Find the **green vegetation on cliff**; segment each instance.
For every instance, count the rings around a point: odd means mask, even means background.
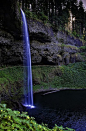
[[[1,68],[0,71],[0,93],[1,99],[3,96],[3,100],[5,98],[9,98],[13,97],[18,94],[21,94],[22,92],[22,88],[19,87],[22,87],[23,79],[23,68],[21,67],[14,66],[16,67],[9,67]]]
[[[86,88],[86,62],[80,62],[76,63],[73,63],[66,66],[65,65],[59,66],[54,66],[50,65],[52,66],[46,65],[45,66],[39,65],[38,66],[36,65],[32,66],[32,70],[33,84],[33,91],[39,91],[49,89],[57,89],[72,88],[77,89]],[[23,67],[17,66],[13,66],[15,67],[9,67],[0,69],[0,94],[6,97],[6,96],[10,98],[18,94],[22,94],[23,80]]]
[[[64,66],[33,66],[33,81],[35,85],[34,86],[34,90],[38,91],[36,90],[39,89],[37,90],[41,89],[51,89],[55,88],[58,89],[62,88],[60,89],[69,88],[77,89],[82,88],[86,88],[86,81],[85,83],[86,77],[86,62],[78,62],[80,63],[69,64],[68,66],[62,65]]]

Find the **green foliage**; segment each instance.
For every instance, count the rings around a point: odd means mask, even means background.
[[[38,18],[44,22],[44,23],[48,23],[48,16],[45,15],[43,11],[38,13]]]
[[[56,88],[56,89],[61,88],[85,88],[86,86],[86,62],[80,62],[78,63],[70,64],[67,66],[64,65],[60,66],[32,66],[32,70],[33,86],[33,91],[37,91],[49,89]],[[19,94],[23,93],[22,92],[22,88],[21,88],[23,84],[23,68],[21,67],[10,67],[8,68],[4,68],[1,70],[0,71],[0,90],[1,94],[5,94],[10,97],[11,95],[13,96],[18,93]]]
[[[69,64],[68,66],[62,65],[64,66],[43,66],[41,67],[42,66],[39,67],[33,66],[33,71],[35,72],[36,70],[36,74],[38,78],[39,76],[40,81],[40,82],[38,85],[36,81],[36,84],[35,81],[33,82],[35,83],[34,87],[35,91],[38,91],[35,89],[40,89],[38,90],[44,89],[57,88],[55,89],[62,88],[75,88],[73,89],[82,88],[86,88],[86,62],[78,62],[80,63]],[[39,69],[40,68],[40,77],[38,72],[37,74],[37,72]],[[34,77],[33,80],[35,79],[35,75],[33,74]],[[41,76],[42,79],[40,79]]]
[[[73,45],[69,45],[62,43],[63,44],[59,44],[57,45],[63,48],[64,47],[72,49],[78,50],[78,47],[77,47]]]
[[[16,80],[17,81],[21,78],[22,80],[23,76],[23,73],[22,75],[23,68],[18,66],[13,66],[15,67],[8,67],[0,69],[0,78],[4,78],[8,79],[9,77],[9,82],[10,80],[13,84]]]
[[[86,51],[86,45],[84,46],[79,47],[80,50],[82,50]]]
[[[46,23],[46,22],[51,23],[52,27],[56,30],[65,31],[65,29],[70,30],[71,27],[69,27],[70,23],[72,23],[72,29],[71,31],[72,35],[76,37],[80,37],[82,39],[86,40],[86,11],[84,9],[83,4],[81,0],[77,3],[77,0],[69,0],[71,1],[65,0],[53,0],[55,1],[49,0],[45,1],[41,0],[32,0],[34,1],[28,0],[30,1],[26,0],[28,1],[20,1],[16,3],[20,3],[17,5],[21,5],[24,7],[22,7],[26,13],[26,16],[29,18],[35,19],[39,19]],[[72,14],[73,18],[75,18],[75,20],[72,19],[72,22],[70,20],[70,11]]]
[[[26,17],[32,19],[38,20],[38,18],[35,12],[31,12],[30,10],[25,10]]]
[[[68,23],[68,18],[69,18],[69,12],[67,8],[63,9],[63,10],[61,10],[61,12],[59,12],[59,16],[56,16],[57,17],[57,19],[55,19],[58,24],[58,28],[60,31],[64,31],[65,30],[66,24]],[[56,26],[56,25],[55,26]],[[55,28],[56,28],[56,27]]]
[[[81,63],[71,64],[67,66],[63,66],[64,70],[64,72],[61,77],[61,78],[63,81],[62,85],[65,87],[81,88],[85,88],[86,86],[85,82],[86,76],[86,63],[82,62]]]
[[[27,114],[27,112],[23,112],[21,113],[18,111],[12,111],[11,109],[7,108],[6,109],[6,104],[0,104],[0,131],[6,131],[4,130],[9,131],[74,131],[73,129],[67,128],[66,129],[61,126],[62,127],[60,127],[56,125],[55,126],[53,129],[49,129],[46,125],[46,124],[41,125],[36,123],[36,122],[33,117],[29,117]]]
[[[79,34],[75,31],[72,32],[72,33],[74,37],[79,37]]]
[[[81,52],[80,54],[85,57],[86,56],[86,52]]]
[[[32,19],[39,21],[40,20],[44,22],[44,23],[48,23],[48,18],[44,13],[43,11],[36,14],[36,13],[31,11],[28,9],[26,9],[25,12],[27,18]]]
[[[23,69],[24,68],[20,67],[14,66],[16,67],[8,67],[0,69],[0,93],[9,97],[16,95],[18,93],[19,95],[19,92],[23,92],[22,91],[20,87],[24,84],[22,83],[23,79]]]

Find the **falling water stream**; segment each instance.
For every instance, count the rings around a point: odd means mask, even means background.
[[[23,24],[22,22],[23,26],[23,43],[24,41],[23,48],[23,59],[24,73],[24,100],[23,105],[26,107],[34,108],[33,101],[33,92],[32,77],[31,63],[31,59],[30,46],[29,36],[27,23],[26,19],[25,14],[21,8],[22,20]]]

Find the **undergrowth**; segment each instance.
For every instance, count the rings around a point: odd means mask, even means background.
[[[35,12],[32,12],[26,9],[25,12],[27,18],[36,20],[41,22],[48,23],[48,16],[45,15],[43,11],[38,13],[37,15]]]
[[[66,66],[65,65],[61,66],[34,66],[33,69],[34,90],[40,89],[44,89],[57,88],[55,89],[60,88],[72,88],[77,89],[82,88],[86,88],[86,62],[80,62],[76,63],[70,64]],[[34,74],[35,72],[35,76]]]
[[[23,112],[21,113],[18,111],[12,111],[11,109],[7,108],[6,109],[6,104],[0,104],[0,131],[73,131],[75,130],[65,127],[67,128],[63,128],[61,125],[60,127],[56,125],[55,126],[53,129],[49,129],[46,125],[47,124],[43,124],[41,125],[36,123],[36,122],[33,117],[29,117],[27,114],[27,112]]]
[[[52,66],[48,65],[44,66],[38,65],[40,66],[32,66],[32,70],[33,86],[33,91],[37,91],[42,90],[54,88],[58,89],[61,88],[72,88],[77,89],[82,88],[86,88],[86,62],[76,62],[78,63],[73,63],[66,66],[67,65],[57,66]],[[3,95],[3,93],[10,95],[11,93],[11,95],[19,92],[20,89],[20,93],[23,86],[23,67],[18,67],[14,66],[16,67],[11,67],[0,69],[0,91]]]
[[[22,92],[20,88],[21,86],[22,88],[23,78],[23,68],[21,67],[14,66],[16,67],[7,67],[0,69],[0,95],[3,95],[5,98],[5,96],[9,97],[13,96],[12,97],[15,95],[18,95],[20,91],[22,94]]]

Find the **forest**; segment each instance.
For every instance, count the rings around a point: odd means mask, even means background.
[[[86,12],[84,8],[83,3],[82,1],[79,1],[79,4],[77,0],[57,0],[59,1],[55,0],[28,0],[30,1],[26,0],[18,0],[19,4],[29,17],[32,17],[33,19],[37,18],[40,19],[45,22],[49,22],[53,27],[56,30],[60,29],[60,30],[69,32],[73,31],[72,32],[76,37],[80,37],[84,39],[85,41],[86,39]],[[72,25],[72,30],[69,26],[70,22]],[[72,15],[71,17],[73,18],[70,18],[70,16],[71,14]]]

